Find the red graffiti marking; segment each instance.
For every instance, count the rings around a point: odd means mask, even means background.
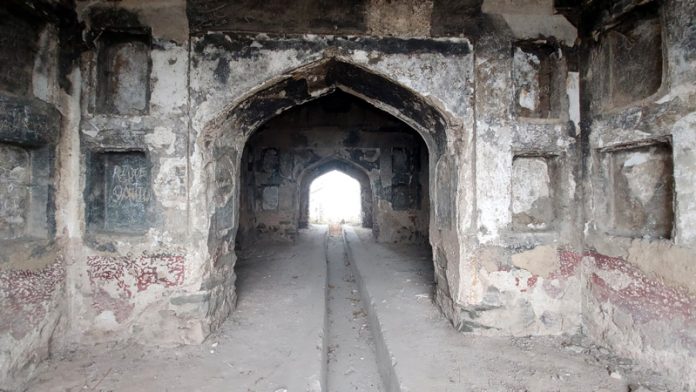
[[[99,286],[98,282],[115,282],[124,298],[131,298],[133,294],[131,281],[135,281],[135,286],[138,292],[145,291],[152,285],[157,284],[167,287],[173,287],[183,284],[184,278],[184,255],[155,254],[136,257],[126,256],[91,256],[87,258],[88,272],[90,283],[94,286]]]
[[[533,275],[527,279],[527,286],[531,288],[535,286],[537,282],[538,278],[538,275]]]
[[[582,259],[583,254],[566,250],[559,250],[558,255],[559,265],[559,269],[549,274],[547,278],[543,281],[542,286],[546,293],[553,298],[560,298],[564,293],[567,279],[576,275]]]
[[[594,266],[598,271],[591,274],[590,280],[592,293],[601,301],[609,301],[620,307],[628,310],[637,322],[644,322],[660,319],[672,319],[679,316],[696,322],[696,295],[691,294],[684,288],[671,287],[662,282],[648,277],[637,267],[618,257],[611,257],[592,252],[586,254],[594,260]],[[628,279],[628,283],[619,288],[612,286],[612,282],[607,282],[600,276],[599,271],[615,271],[620,273]]]
[[[571,251],[563,250],[558,253],[560,265],[558,272],[555,272],[550,275],[550,279],[557,278],[567,278],[576,274],[576,271],[581,262],[583,255],[580,253],[573,252]]]
[[[12,331],[13,336],[18,339],[26,335],[31,329],[36,327],[47,315],[50,303],[58,289],[62,287],[65,277],[65,271],[62,257],[58,257],[53,263],[39,270],[0,270],[0,298],[4,298],[0,303],[0,313],[8,317],[0,317],[0,331]]]

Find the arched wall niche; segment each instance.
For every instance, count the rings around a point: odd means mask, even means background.
[[[349,161],[336,157],[330,157],[316,163],[304,170],[299,181],[298,194],[299,205],[298,228],[304,228],[308,227],[309,217],[309,193],[312,182],[319,177],[334,170],[339,171],[355,179],[360,185],[361,213],[361,221],[362,227],[377,229],[374,225],[373,212],[373,192],[370,178],[363,168]]]
[[[240,177],[244,147],[251,135],[270,119],[287,110],[340,90],[361,99],[407,124],[421,136],[428,150],[428,161],[430,228],[430,242],[435,250],[445,235],[433,236],[433,232],[457,236],[454,223],[447,227],[436,227],[438,221],[435,216],[440,203],[451,203],[449,194],[439,192],[435,170],[439,159],[446,154],[453,154],[448,149],[453,142],[448,140],[448,134],[461,133],[461,124],[419,94],[387,77],[355,64],[334,58],[330,58],[308,64],[271,80],[245,95],[236,102],[230,105],[204,127],[198,139],[207,179],[208,211],[210,218],[208,234],[208,252],[211,258],[211,279],[215,285],[210,303],[211,327],[216,328],[228,315],[236,298],[234,285],[235,239],[239,221]]]

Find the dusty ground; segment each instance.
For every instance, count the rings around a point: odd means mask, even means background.
[[[237,266],[239,299],[238,308],[222,328],[202,345],[171,348],[145,347],[136,344],[104,345],[77,348],[57,355],[42,366],[27,391],[230,391],[234,392],[381,391],[443,392],[448,391],[637,391],[640,384],[656,392],[670,390],[666,381],[577,338],[493,338],[458,334],[437,311],[431,301],[432,271],[428,252],[425,248],[374,244],[366,231],[347,229],[347,249],[341,237],[327,237],[326,229],[315,227],[302,233],[295,244],[265,244],[246,254]]]
[[[328,293],[328,390],[335,392],[368,391],[382,391],[380,376],[377,369],[377,358],[375,352],[374,343],[368,323],[366,312],[362,305],[357,285],[348,259],[345,253],[344,245],[339,228],[337,235],[331,235],[328,240],[327,249],[328,275],[329,288]],[[332,230],[332,234],[337,231]]]
[[[221,329],[201,346],[188,346],[173,348],[144,347],[134,344],[122,347],[107,345],[92,347],[81,347],[53,358],[40,369],[36,380],[28,387],[28,391],[251,391],[319,391],[322,374],[326,272],[325,241],[325,228],[318,228],[303,233],[295,245],[281,244],[264,244],[240,259],[236,268],[238,276],[238,308]]]
[[[460,391],[611,391],[620,392],[635,391],[674,391],[665,380],[645,369],[636,368],[628,361],[617,358],[578,337],[550,337],[528,338],[486,337],[457,333],[432,304],[433,271],[428,250],[423,247],[374,243],[368,230],[346,228],[346,241],[367,309],[373,333],[385,351],[379,363],[392,363],[385,368],[389,375],[385,378],[392,390],[441,392]]]

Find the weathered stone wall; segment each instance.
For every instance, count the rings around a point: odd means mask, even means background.
[[[475,151],[472,157],[476,163],[475,177],[466,180],[475,184],[475,207],[474,224],[458,263],[450,267],[459,269],[459,292],[453,294],[452,319],[460,329],[482,333],[541,334],[574,333],[580,329],[580,306],[577,300],[580,290],[578,218],[577,172],[577,139],[579,135],[577,109],[578,86],[572,51],[566,44],[552,39],[529,40],[520,35],[500,18],[491,17],[487,30],[496,32],[480,37],[476,44]],[[447,298],[438,291],[438,301],[447,314]],[[437,249],[436,255],[447,257],[448,249]]]
[[[478,322],[482,328],[497,328],[504,332],[559,331],[557,321],[549,330],[536,327],[548,304],[541,304],[530,325],[518,328],[519,320],[528,320],[529,311],[505,325],[506,309],[528,309],[533,290],[512,285],[520,268],[510,269],[494,250],[502,249],[503,258],[511,256],[506,239],[498,235],[512,225],[511,209],[519,207],[519,227],[554,227],[562,204],[555,196],[565,194],[553,188],[514,204],[510,179],[513,169],[531,167],[541,184],[568,177],[563,154],[547,149],[524,150],[515,158],[511,144],[513,88],[512,42],[531,37],[510,32],[501,17],[482,17],[479,27],[490,31],[477,47],[466,38],[426,39],[320,36],[276,36],[230,33],[200,33],[188,39],[184,1],[140,2],[78,2],[77,15],[84,25],[81,63],[79,132],[69,135],[64,147],[70,158],[61,188],[82,199],[67,198],[65,225],[71,231],[70,260],[66,268],[70,323],[65,341],[135,338],[142,341],[197,342],[226,317],[234,302],[234,245],[239,220],[240,162],[247,139],[259,126],[282,111],[340,89],[398,118],[419,133],[427,147],[421,149],[420,185],[428,208],[420,210],[412,231],[409,212],[395,221],[374,221],[384,238],[423,238],[423,227],[429,227],[429,242],[437,249],[438,303],[460,328],[474,325],[461,320],[474,309],[493,309]],[[400,36],[433,34],[428,19],[451,23],[447,11],[453,4],[436,2],[394,25]],[[533,76],[540,82],[519,86],[518,91],[562,91],[563,72],[552,78]],[[392,5],[377,2],[369,5],[380,17],[358,25],[375,32]],[[545,100],[544,121],[561,111],[563,93]],[[461,16],[480,18],[479,3],[468,9],[456,8]],[[381,192],[389,187],[389,160],[385,154]],[[502,277],[487,279],[479,265],[489,265]],[[481,292],[503,293],[489,305]],[[389,211],[391,206],[376,201],[374,210]],[[528,268],[536,271],[534,263],[545,263],[546,250]],[[475,72],[474,49],[483,67]],[[488,241],[496,242],[492,250],[478,245]],[[447,29],[442,34],[460,34],[465,30]],[[538,164],[514,166],[512,161]],[[525,75],[540,73],[534,66]],[[397,11],[409,16],[408,7]]]
[[[369,199],[362,202],[367,205],[370,225],[377,240],[387,242],[427,243],[429,201],[427,197],[428,181],[428,163],[427,148],[417,133],[395,118],[346,93],[335,93],[286,112],[273,119],[254,134],[247,143],[242,160],[242,194],[250,196],[241,198],[238,242],[247,243],[255,237],[294,239],[298,226],[307,225],[307,217],[301,209],[307,209],[310,182],[328,165],[341,171],[334,163],[343,162],[350,169],[345,173],[352,176],[356,170],[368,178],[361,186],[368,188]]]
[[[586,139],[584,143],[586,212],[585,249],[583,256],[583,320],[588,334],[619,353],[642,361],[681,380],[688,389],[696,388],[696,370],[693,365],[696,348],[696,271],[694,261],[696,246],[694,183],[696,128],[696,37],[693,26],[696,10],[692,1],[673,0],[636,7],[632,1],[620,2],[599,17],[600,11],[586,15],[585,55],[582,76]]]
[[[59,74],[61,53],[59,49],[60,38],[70,20],[60,23],[41,12],[49,8],[69,19],[70,13],[57,3],[50,7],[41,2],[30,5],[19,2],[0,5],[0,56],[3,66],[0,73],[0,384],[2,389],[15,389],[29,375],[40,361],[46,358],[57,331],[64,327],[66,266],[68,239],[63,230],[65,222],[58,212],[65,205],[58,179],[65,159],[59,148],[72,128],[71,114],[77,107],[69,92],[60,88]]]
[[[189,245],[188,174],[189,159],[188,32],[184,1],[143,2],[127,1],[118,3],[77,3],[78,16],[85,24],[86,49],[81,56],[81,120],[79,139],[81,175],[78,194],[83,195],[79,204],[82,244],[74,262],[69,267],[70,330],[66,340],[94,341],[132,339],[161,343],[200,342],[210,330],[206,317],[205,294],[198,293],[203,281],[199,270],[202,263],[194,247]]]
[[[248,146],[252,169],[265,148],[298,148],[296,139],[323,140],[317,126],[292,131],[272,121],[285,111],[340,91],[390,115],[416,132],[425,145],[420,150],[421,207],[413,224],[404,225],[414,214],[392,212],[394,148],[411,148],[413,143],[396,144],[393,131],[345,140],[323,131],[325,146],[312,146],[307,171],[335,157],[362,165],[373,186],[373,224],[384,240],[427,237],[433,249],[437,304],[458,329],[476,333],[526,335],[584,332],[623,354],[648,362],[694,385],[695,298],[693,256],[696,247],[695,112],[694,6],[690,0],[667,0],[636,7],[633,0],[562,8],[567,17],[555,13],[553,0],[512,2],[505,0],[351,1],[245,2],[209,0],[77,1],[76,15],[49,17],[54,9],[71,8],[62,1],[36,2],[41,7],[2,7],[0,58],[7,67],[0,71],[0,197],[0,271],[1,313],[22,316],[0,319],[0,377],[15,376],[46,354],[49,341],[60,343],[134,339],[148,343],[199,342],[223,321],[235,305],[235,242],[259,227],[253,220],[269,218],[250,208],[259,195],[246,184],[267,185],[259,173],[241,177],[249,162],[242,154]],[[277,189],[290,236],[303,203],[292,197],[304,178],[293,157],[285,190]],[[370,149],[379,149],[379,169],[364,166]]]

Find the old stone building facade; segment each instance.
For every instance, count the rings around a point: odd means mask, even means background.
[[[262,2],[221,0],[10,0],[0,6],[0,390],[20,389],[46,357],[74,344],[134,341],[149,345],[200,344],[232,314],[237,298],[235,265],[239,252],[263,238],[293,241],[307,223],[308,184],[319,175],[337,168],[361,182],[362,220],[378,243],[428,244],[432,250],[435,306],[461,335],[492,336],[583,335],[596,344],[666,375],[688,391],[696,387],[696,4],[691,0],[603,1],[581,0],[390,0]]]

